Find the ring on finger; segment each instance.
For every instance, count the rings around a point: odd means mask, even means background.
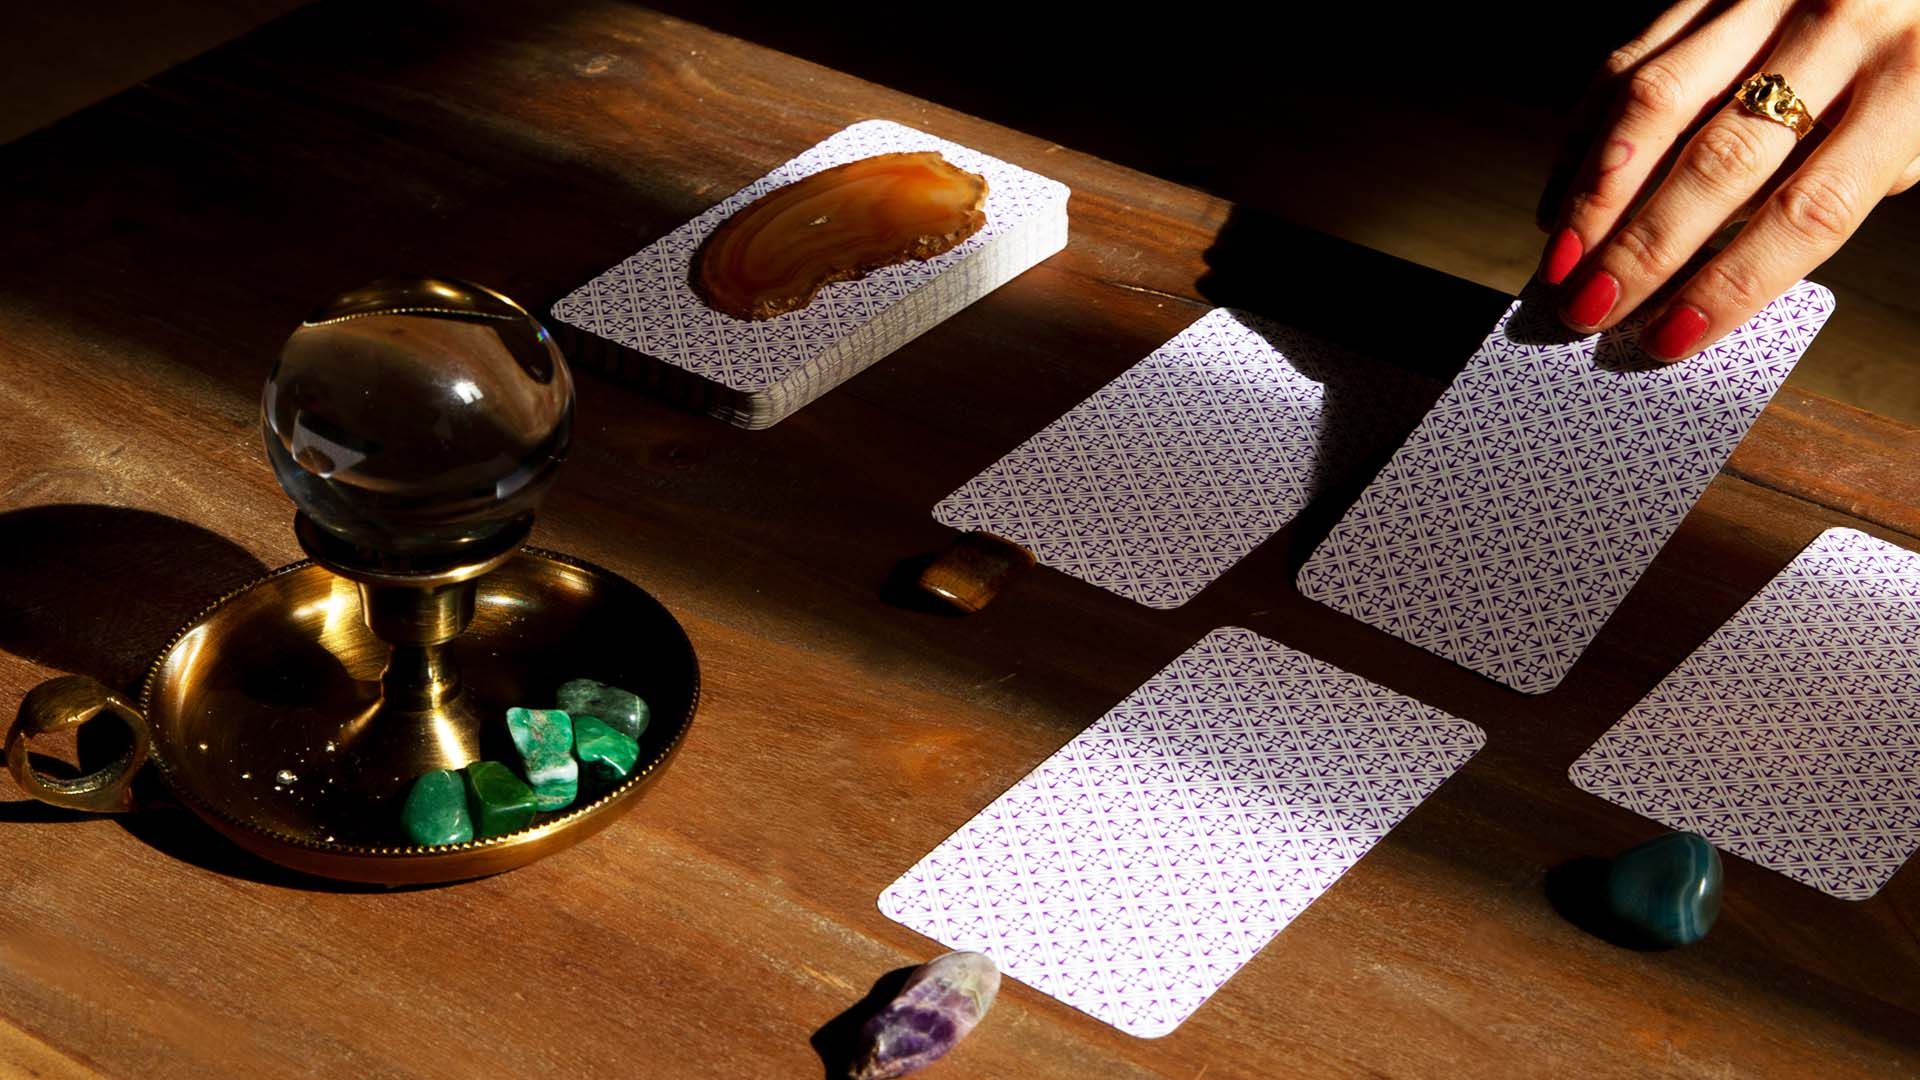
[[[1814,119],[1809,109],[1780,74],[1762,71],[1754,74],[1744,81],[1733,97],[1750,114],[1781,124],[1794,132],[1797,138],[1804,138],[1814,125]]]

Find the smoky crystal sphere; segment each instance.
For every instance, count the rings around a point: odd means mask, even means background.
[[[571,377],[561,353],[544,327],[516,303],[481,286],[445,278],[388,278],[336,297],[299,326],[285,344],[263,391],[262,420],[268,454],[281,486],[313,523],[370,558],[428,561],[462,556],[527,523],[553,481],[570,445],[574,396]]]

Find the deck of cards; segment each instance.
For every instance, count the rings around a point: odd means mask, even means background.
[[[1069,191],[1063,184],[959,145],[895,123],[875,120],[852,124],[562,298],[551,309],[555,321],[572,332],[569,351],[580,363],[627,377],[746,429],[769,427],[1065,246]],[[926,261],[906,261],[827,286],[805,308],[759,322],[738,319],[710,308],[688,280],[699,247],[728,217],[768,192],[828,168],[881,154],[935,150],[952,163],[988,180],[985,226],[958,246]]]

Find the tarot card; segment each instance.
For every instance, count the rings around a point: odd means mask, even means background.
[[[1822,534],[1572,765],[1569,775],[1578,787],[1676,829],[1697,831],[1719,847],[1843,899],[1864,899],[1876,894],[1920,845],[1920,555],[1853,530],[1836,528]]]
[[[1135,1036],[1156,1037],[1172,1031],[1481,747],[1485,734],[1470,724],[1241,628],[1214,630],[1021,780],[886,889],[878,903],[884,914],[953,948],[992,954],[1004,973]]]
[[[1635,357],[1638,324],[1572,340],[1539,302],[1516,302],[1429,413],[1304,565],[1297,579],[1302,594],[1518,690],[1538,694],[1559,684],[1724,464],[1832,311],[1833,295],[1820,285],[1801,282],[1739,329],[1684,363],[1661,365]]]

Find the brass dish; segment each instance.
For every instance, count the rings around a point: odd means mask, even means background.
[[[182,629],[151,666],[137,706],[83,675],[55,679],[29,694],[6,741],[7,765],[26,792],[56,805],[104,813],[138,809],[131,782],[148,760],[181,803],[246,850],[294,870],[336,879],[395,885],[453,881],[509,870],[573,845],[608,825],[662,771],[691,722],[699,696],[698,661],[678,621],[646,592],[615,574],[568,556],[526,547],[477,582],[471,625],[443,647],[462,678],[461,696],[479,731],[398,722],[382,684],[392,650],[368,628],[360,585],[308,560],[276,570],[224,597]],[[399,808],[415,776],[480,757],[516,761],[502,715],[510,705],[551,706],[560,683],[585,676],[632,690],[649,702],[652,714],[634,773],[609,791],[584,790],[574,808],[538,815],[529,827],[499,837],[440,847],[406,846],[399,822]],[[59,781],[32,769],[27,751],[32,737],[76,726],[104,711],[120,717],[132,734],[126,754],[89,776]]]

